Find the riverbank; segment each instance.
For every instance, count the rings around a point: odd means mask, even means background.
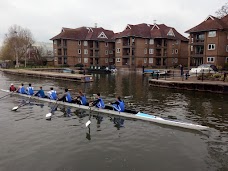
[[[1,69],[0,67],[0,71],[1,71],[5,73],[16,75],[32,76],[33,77],[46,78],[62,80],[67,80],[81,82],[92,82],[93,80],[93,79],[92,75],[75,74],[67,73],[52,72],[44,71],[38,71],[22,69]]]
[[[194,77],[189,77],[187,80],[183,78],[179,77],[154,79],[149,79],[149,86],[153,86],[160,87],[176,89],[188,90],[197,91],[204,91],[208,92],[219,93],[228,94],[228,84],[227,82],[219,81],[202,80],[198,80],[197,77],[193,76]]]

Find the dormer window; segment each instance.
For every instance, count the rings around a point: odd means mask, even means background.
[[[99,38],[103,38],[108,39],[104,32],[101,32],[99,36],[97,37]]]
[[[216,31],[209,31],[208,33],[208,37],[216,37]]]
[[[175,37],[175,35],[172,29],[171,28],[167,34],[167,36],[171,36]]]

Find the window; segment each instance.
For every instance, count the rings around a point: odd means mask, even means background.
[[[216,37],[216,31],[209,31],[208,33],[208,37]]]
[[[144,58],[144,63],[147,63],[147,58]]]
[[[86,49],[84,49],[84,54],[88,54],[88,50]]]
[[[64,64],[67,64],[67,57],[64,57]]]
[[[172,49],[172,53],[173,55],[175,50],[173,49]]]
[[[121,39],[117,39],[117,43],[121,43]]]
[[[81,41],[78,41],[78,45],[81,45]]]
[[[110,49],[109,54],[113,54],[113,51],[111,50]]]
[[[57,53],[57,49],[54,49],[54,53],[56,54]]]
[[[215,44],[208,44],[208,50],[215,50]]]
[[[81,54],[81,49],[78,49],[78,54]]]
[[[150,39],[149,44],[154,44],[154,39]]]
[[[105,55],[108,55],[108,50],[105,50]]]
[[[154,53],[154,49],[149,49],[149,54],[153,54]]]
[[[81,58],[78,58],[78,62],[81,63]]]
[[[214,63],[215,57],[207,57],[207,62],[209,62]]]
[[[52,42],[55,44],[57,44],[57,41],[55,40]]]
[[[108,42],[106,42],[105,45],[105,47],[108,47]]]
[[[147,48],[144,49],[144,54],[147,54]]]
[[[84,58],[84,63],[88,63],[88,58]]]
[[[148,42],[147,38],[146,40],[145,38],[145,44],[149,43]]]
[[[105,63],[108,63],[108,58],[105,58]]]
[[[110,57],[109,62],[113,62],[113,58],[111,58]]]
[[[228,52],[228,45],[226,45],[226,52]]]
[[[179,44],[179,40],[176,40],[176,44]]]
[[[225,62],[226,63],[228,63],[228,57],[226,57]]]
[[[193,43],[194,39],[192,37],[191,39],[191,43]]]
[[[86,41],[84,41],[84,46],[88,46],[88,42]]]
[[[64,51],[64,56],[67,56],[67,49],[64,49],[63,53]]]
[[[116,58],[116,62],[120,62],[120,58]]]
[[[193,51],[193,46],[189,47],[191,48],[191,51]]]
[[[178,54],[178,49],[175,49],[175,54]]]
[[[149,58],[149,62],[150,64],[153,63],[153,58]]]
[[[117,48],[116,51],[118,53],[120,53],[120,48]]]

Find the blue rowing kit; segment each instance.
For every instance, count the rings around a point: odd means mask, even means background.
[[[55,90],[52,90],[48,92],[49,96],[50,99],[53,100],[57,100],[58,96],[57,98],[57,94]]]
[[[26,94],[26,92],[24,86],[21,86],[18,91],[20,94]]]
[[[116,111],[123,112],[124,112],[125,108],[125,105],[123,101],[119,100],[117,100],[117,103],[113,104],[112,105]]]
[[[82,105],[86,105],[87,104],[87,100],[85,96],[86,95],[81,95],[83,96],[80,96],[81,103]]]
[[[96,107],[101,108],[105,108],[105,106],[104,102],[100,97],[98,100],[98,104],[97,102]]]
[[[27,87],[27,94],[29,95],[33,95],[34,93],[33,87]]]
[[[72,102],[72,98],[69,92],[67,92],[65,98],[66,98],[66,102],[70,102],[68,103]]]

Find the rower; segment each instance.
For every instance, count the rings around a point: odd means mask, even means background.
[[[97,106],[95,107],[100,108],[104,109],[105,107],[105,106],[104,102],[100,96],[100,93],[97,93],[96,96],[96,100],[95,100],[88,105],[91,106]]]
[[[18,93],[22,94],[26,94],[26,92],[23,82],[21,85],[17,90]]]
[[[34,94],[34,90],[32,86],[31,87],[31,83],[29,83],[29,86],[27,87],[27,91],[26,89],[27,94],[32,96]]]
[[[33,95],[36,96],[43,98],[47,98],[47,97],[44,92],[42,88],[42,86],[41,86],[39,91]]]
[[[52,100],[57,100],[58,97],[56,91],[52,88],[54,87],[51,87],[49,92],[46,93],[48,93],[48,97]]]
[[[60,98],[59,97],[58,101],[68,102],[71,103],[72,102],[72,98],[67,88],[66,87],[64,95]]]
[[[16,90],[16,88],[12,82],[11,85],[9,89],[10,92],[15,92]]]
[[[125,105],[123,99],[122,101],[120,96],[119,95],[116,99],[116,102],[112,103],[111,103],[114,109],[115,110],[120,112],[124,112],[125,108]]]
[[[86,97],[82,92],[83,91],[79,91],[79,95],[75,100],[74,98],[74,102],[78,103],[76,104],[84,105],[88,106],[88,103]]]

